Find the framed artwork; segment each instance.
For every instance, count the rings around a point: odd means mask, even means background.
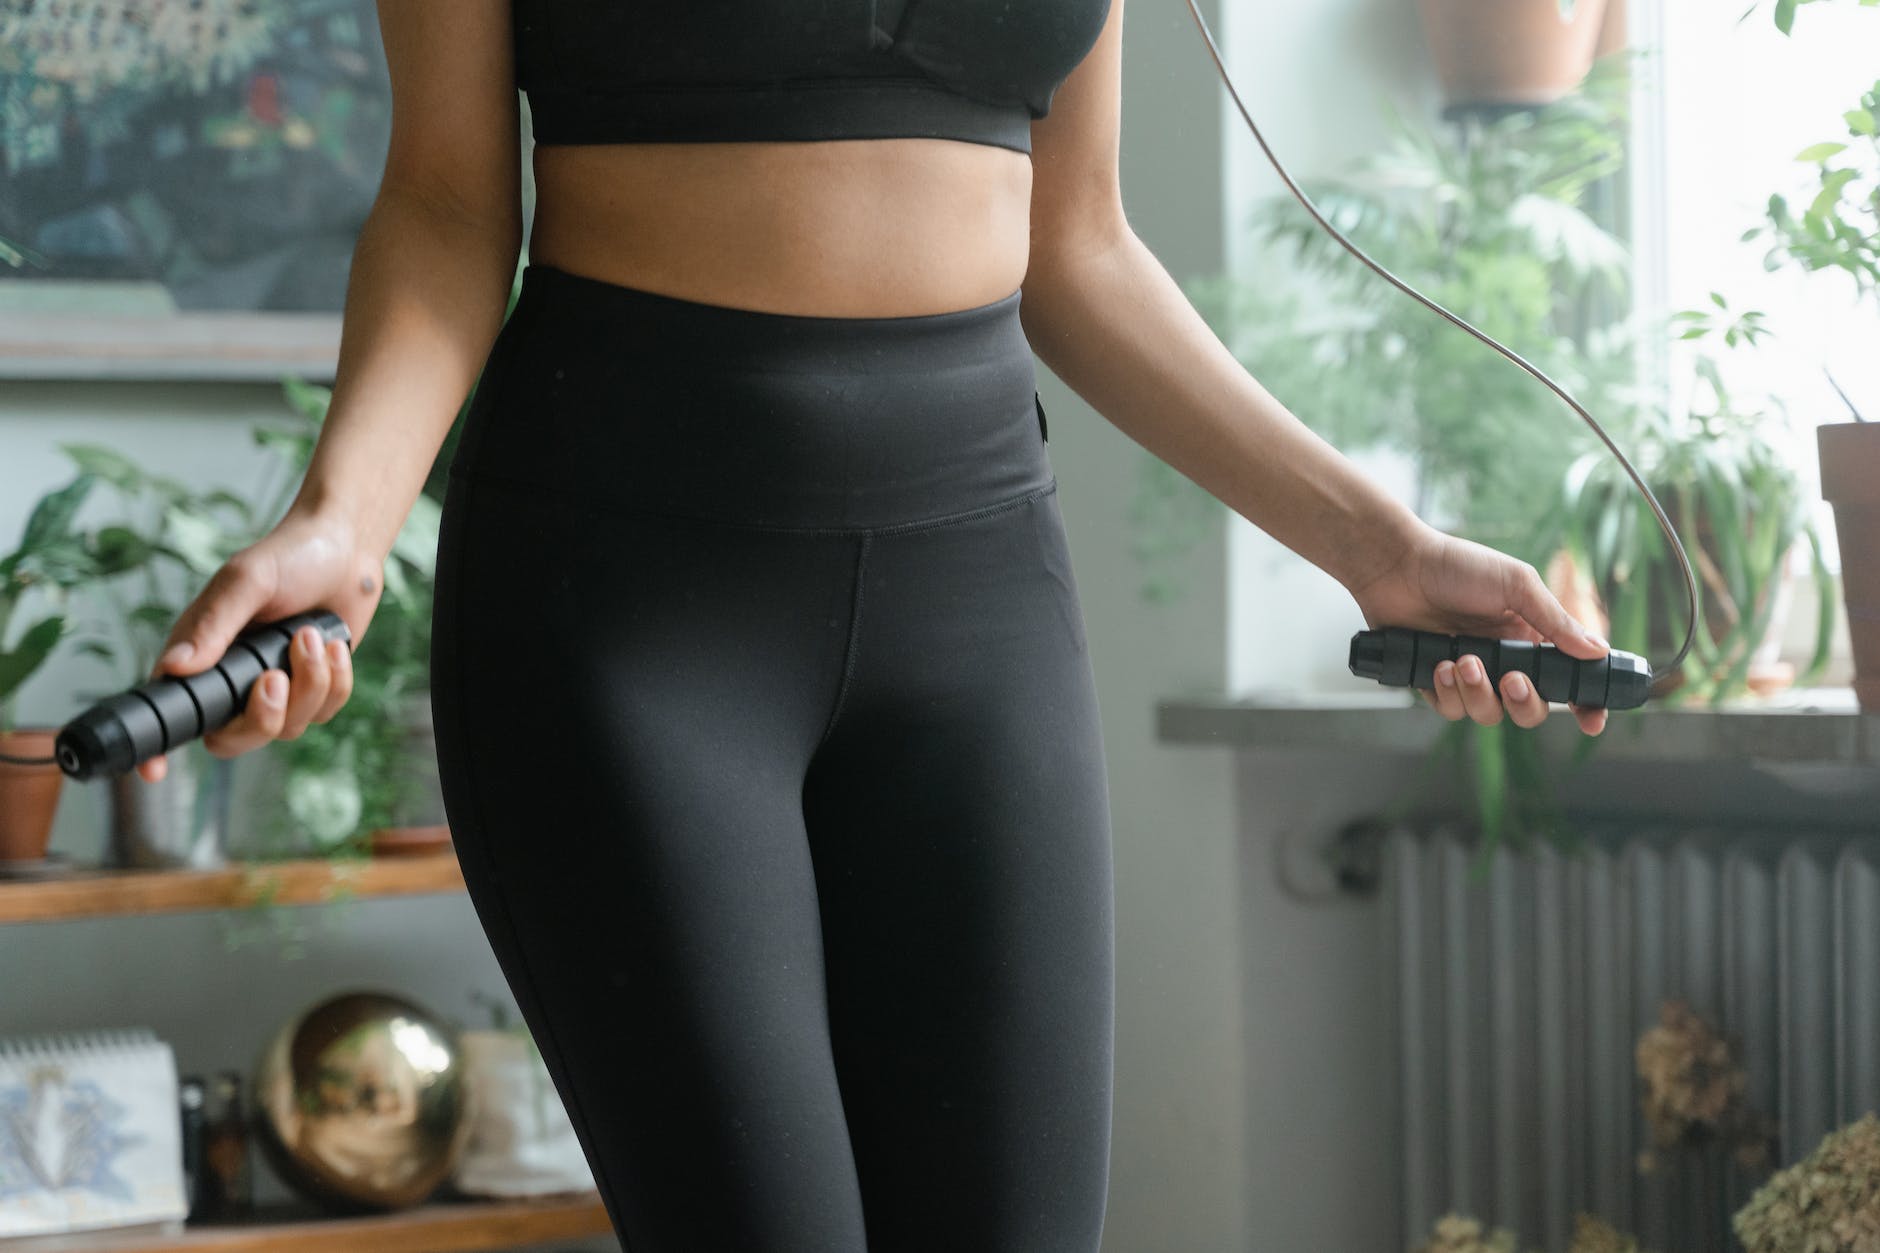
[[[0,378],[332,378],[352,248],[378,189],[389,139],[390,91],[374,0],[5,0],[0,5]]]

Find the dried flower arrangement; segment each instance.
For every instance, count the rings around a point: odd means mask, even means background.
[[[1872,1113],[1826,1136],[1812,1154],[1772,1176],[1734,1217],[1734,1229],[1747,1253],[1880,1253],[1880,1120]]]
[[[1662,1004],[1660,1023],[1642,1034],[1635,1048],[1635,1064],[1641,1084],[1641,1103],[1654,1145],[1640,1154],[1639,1168],[1646,1173],[1659,1167],[1663,1152],[1715,1142],[1729,1145],[1739,1166],[1750,1171],[1768,1166],[1775,1149],[1775,1124],[1752,1108],[1747,1099],[1747,1075],[1739,1061],[1736,1041],[1721,1033],[1683,1001],[1673,999]]]
[[[1452,1214],[1438,1220],[1428,1241],[1419,1247],[1414,1253],[1517,1253],[1514,1235],[1506,1230],[1485,1231],[1482,1224],[1474,1219]]]
[[[1583,1213],[1577,1216],[1575,1229],[1568,1253],[1644,1253],[1637,1241],[1592,1215]]]
[[[1438,1221],[1429,1240],[1414,1253],[1517,1253],[1516,1236],[1504,1229],[1485,1230],[1480,1221],[1451,1213]],[[1567,1253],[1644,1253],[1636,1241],[1591,1214],[1582,1213],[1576,1216],[1575,1227]]]

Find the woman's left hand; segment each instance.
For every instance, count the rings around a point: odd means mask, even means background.
[[[1393,565],[1352,592],[1368,627],[1397,626],[1438,632],[1554,643],[1564,654],[1593,660],[1608,653],[1609,645],[1570,616],[1533,566],[1480,544],[1425,526]],[[1467,654],[1458,662],[1443,661],[1435,668],[1436,691],[1418,689],[1423,700],[1452,721],[1467,716],[1484,725],[1500,723],[1504,709],[1518,726],[1535,727],[1549,715],[1550,707],[1523,675],[1513,670],[1503,676],[1499,697],[1479,658]],[[1607,710],[1569,705],[1585,734],[1599,734],[1606,724]]]

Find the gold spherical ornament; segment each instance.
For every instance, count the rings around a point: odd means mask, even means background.
[[[256,1139],[282,1180],[317,1202],[341,1211],[398,1209],[421,1203],[453,1172],[471,1129],[466,1107],[469,1096],[456,1033],[424,1009],[394,994],[360,991],[331,996],[287,1020],[261,1052],[254,1070]]]

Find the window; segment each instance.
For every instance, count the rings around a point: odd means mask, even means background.
[[[1747,1],[1613,0],[1635,57],[1629,162],[1604,204],[1616,214],[1610,225],[1631,243],[1632,298],[1645,317],[1703,307],[1720,291],[1734,310],[1761,310],[1773,335],[1752,352],[1729,352],[1720,341],[1705,344],[1740,397],[1772,392],[1787,403],[1797,466],[1811,499],[1819,496],[1812,427],[1850,419],[1823,366],[1868,417],[1880,418],[1880,321],[1842,273],[1764,270],[1765,241],[1742,242],[1744,231],[1761,223],[1772,191],[1805,205],[1815,182],[1813,167],[1794,158],[1811,143],[1846,137],[1842,116],[1880,76],[1880,13],[1849,0],[1805,5],[1789,37],[1776,30],[1768,0],[1744,18]],[[1299,11],[1230,3],[1221,19],[1223,50],[1242,96],[1289,169],[1304,181],[1339,172],[1389,142],[1384,102],[1433,123],[1443,103],[1414,5],[1376,6],[1353,0],[1327,0]],[[1345,669],[1344,639],[1361,624],[1343,588],[1237,517],[1230,529],[1229,687],[1236,692],[1287,691],[1363,696]],[[1224,90],[1230,266],[1238,276],[1275,276],[1274,254],[1246,225],[1259,202],[1285,193]],[[1416,462],[1398,452],[1346,449],[1353,460],[1404,500],[1415,502]],[[1677,413],[1694,399],[1691,346],[1673,347],[1669,402]],[[1281,371],[1280,398],[1311,424],[1326,395]],[[1529,417],[1539,438],[1547,421],[1579,426],[1574,413],[1554,401]],[[1379,301],[1402,302],[1405,318],[1435,316],[1379,283]],[[1834,566],[1832,512],[1819,502],[1817,518]],[[1472,368],[1517,373],[1484,348]]]

